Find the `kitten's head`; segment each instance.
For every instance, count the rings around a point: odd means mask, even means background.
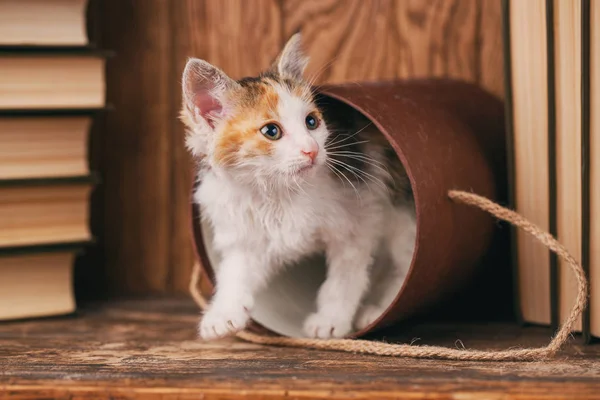
[[[269,70],[256,77],[233,80],[221,70],[205,61],[197,59],[189,59],[183,74],[183,102],[182,119],[188,128],[187,145],[192,154],[206,162],[212,167],[227,171],[238,179],[250,182],[260,180],[270,185],[313,175],[325,162],[324,147],[328,132],[319,110],[315,104],[310,85],[303,79],[302,75],[308,60],[302,53],[299,33],[292,36]]]

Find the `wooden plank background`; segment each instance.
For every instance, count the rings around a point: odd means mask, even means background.
[[[501,19],[501,0],[104,0],[102,45],[117,52],[109,61],[107,71],[108,99],[116,108],[108,115],[101,143],[103,185],[101,189],[103,248],[108,286],[113,294],[186,294],[193,258],[187,215],[190,200],[188,191],[192,178],[191,162],[183,145],[183,127],[178,119],[181,75],[187,56],[199,57],[217,65],[236,78],[256,73],[268,65],[291,34],[301,29],[311,61],[307,75],[319,74],[318,82],[335,82],[373,80],[398,77],[447,76],[475,82],[502,98],[503,93]]]

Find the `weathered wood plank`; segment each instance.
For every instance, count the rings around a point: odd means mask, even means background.
[[[4,398],[24,399],[65,397],[83,399],[115,397],[125,399],[138,398],[271,399],[288,398],[375,399],[409,398],[450,399],[502,398],[507,399],[562,398],[598,398],[600,387],[600,346],[582,347],[577,340],[554,360],[528,363],[503,362],[465,362],[405,359],[259,346],[230,339],[208,343],[196,339],[197,308],[190,302],[171,300],[147,300],[116,303],[86,310],[78,318],[61,318],[0,324],[0,392]],[[406,325],[374,337],[390,341],[409,342],[419,337],[415,344],[460,345],[459,338],[467,348],[504,348],[512,346],[537,346],[545,344],[552,332],[542,328],[521,328],[508,324],[472,325],[428,324]]]

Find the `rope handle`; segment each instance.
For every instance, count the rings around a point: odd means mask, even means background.
[[[576,321],[586,306],[588,298],[588,284],[582,267],[567,250],[551,235],[514,211],[501,206],[482,196],[463,191],[452,190],[447,193],[451,200],[478,208],[487,212],[497,218],[518,227],[534,237],[567,263],[575,275],[578,286],[577,298],[570,313],[548,345],[540,348],[526,348],[495,351],[456,349],[438,346],[397,344],[392,344],[356,339],[320,339],[296,338],[262,335],[245,330],[235,333],[238,338],[255,344],[316,349],[385,356],[474,361],[530,361],[544,359],[554,356],[567,341]],[[200,265],[197,261],[193,268],[190,284],[191,295],[201,309],[206,309],[207,302],[198,289],[201,273]]]

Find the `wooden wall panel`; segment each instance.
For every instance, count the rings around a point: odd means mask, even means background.
[[[449,76],[479,83],[493,93],[502,96],[502,53],[500,0],[104,0],[103,46],[116,50],[116,56],[108,63],[108,99],[117,109],[108,116],[103,147],[104,246],[108,281],[114,293],[187,293],[189,274],[193,259],[188,220],[189,190],[192,178],[192,164],[183,143],[184,137],[183,127],[179,119],[181,74],[187,58],[191,56],[202,58],[217,65],[235,78],[255,74],[269,65],[286,39],[297,30],[302,30],[306,47],[312,59],[306,76],[318,75],[317,82],[339,82],[386,79],[399,77]]]
[[[503,70],[504,58],[503,54],[502,17],[501,0],[480,0],[481,7],[479,24],[480,28],[479,44],[478,49],[479,56],[480,74],[478,81],[483,87],[500,98],[504,98],[504,77]]]
[[[206,40],[207,44],[204,55],[199,52],[198,56],[224,69],[229,76],[236,79],[246,76],[256,74],[268,66],[275,57],[281,46],[281,28],[282,22],[279,1],[273,0],[230,0],[214,1],[208,0],[206,2],[205,34],[197,38],[198,42]]]
[[[183,126],[178,118],[181,101],[181,74],[188,56],[202,58],[219,66],[235,77],[256,73],[270,64],[281,45],[281,18],[277,0],[234,0],[218,1],[177,0],[104,0],[104,19],[109,22],[104,26],[103,45],[117,53],[108,63],[108,99],[117,109],[108,116],[103,150],[104,166],[104,248],[108,283],[112,292],[131,294],[156,293],[183,293],[187,291],[194,255],[190,237],[189,208],[193,166],[184,144]]]
[[[184,146],[184,133],[183,126],[177,117],[181,103],[181,73],[188,57],[194,56],[196,52],[201,52],[205,42],[200,39],[204,33],[204,19],[205,11],[200,2],[194,1],[178,1],[172,3],[170,18],[172,33],[170,60],[173,66],[169,77],[172,103],[170,112],[171,124],[169,135],[171,143],[171,219],[169,243],[170,253],[168,268],[169,272],[168,279],[163,290],[167,292],[177,292],[186,289],[194,260],[194,253],[190,240],[190,229],[191,224],[189,220],[190,188],[193,178],[193,162],[188,152]]]
[[[325,67],[318,81],[336,82],[385,79],[401,77],[448,76],[476,81],[477,61],[477,18],[480,5],[477,0],[430,0],[408,1],[378,0],[367,1],[357,0],[284,0],[284,33],[286,37],[299,30],[303,32],[307,49],[312,58],[308,74],[313,74]]]
[[[170,98],[169,75],[171,67],[168,57],[170,42],[170,34],[168,20],[169,2],[162,0],[104,1],[104,18],[114,29],[104,29],[103,44],[116,51],[116,56],[110,59],[107,66],[108,101],[117,109],[107,115],[103,154],[104,158],[103,183],[105,215],[104,249],[107,266],[108,280],[114,290],[134,293],[161,290],[166,279],[169,254],[170,194],[170,140],[167,134],[170,127]]]
[[[170,57],[173,66],[170,80],[172,105],[171,116],[171,202],[172,208],[170,242],[169,274],[165,288],[166,292],[186,293],[194,259],[194,253],[191,245],[189,213],[190,196],[189,191],[193,176],[192,162],[187,151],[183,146],[184,136],[183,126],[177,118],[181,102],[181,75],[188,57],[202,58],[222,68],[232,77],[239,78],[245,75],[255,74],[270,64],[275,57],[281,45],[281,21],[278,3],[273,0],[236,0],[214,1],[180,0],[171,3],[172,53]]]

